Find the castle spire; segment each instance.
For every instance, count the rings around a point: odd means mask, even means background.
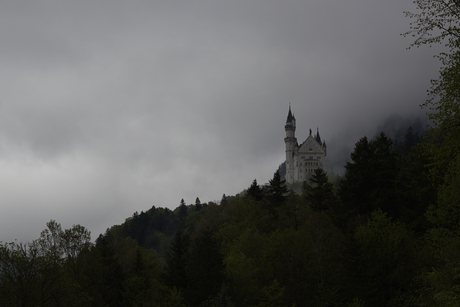
[[[319,132],[319,127],[317,127],[317,131],[316,140],[319,144],[323,143],[321,141],[321,138]]]
[[[292,114],[290,104],[289,106],[289,110],[286,123],[291,123],[293,119],[295,120],[296,119],[292,117],[294,116]]]

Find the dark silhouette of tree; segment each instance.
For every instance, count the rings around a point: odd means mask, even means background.
[[[187,207],[185,202],[182,198],[178,209],[178,214],[180,218],[185,218],[187,215]]]
[[[165,284],[171,288],[175,287],[179,290],[185,290],[189,284],[186,270],[187,264],[187,254],[189,247],[189,237],[181,232],[179,230],[176,234],[167,257],[166,262],[164,274],[164,278]]]
[[[220,251],[220,243],[215,237],[214,232],[209,228],[204,228],[199,231],[190,243],[190,248],[187,259],[187,267],[186,267],[188,282],[189,280],[188,288],[185,294],[186,301],[193,306],[201,306],[201,303],[209,299],[217,296],[222,287],[224,279],[224,270],[223,257]]]
[[[223,193],[220,204],[224,206],[226,206],[228,203],[228,198],[225,193],[224,195]]]
[[[283,179],[282,181],[278,169],[274,174],[273,178],[269,180],[268,192],[267,193],[266,198],[268,205],[269,209],[272,210],[275,208],[280,207],[286,204],[288,197],[289,191]]]
[[[261,201],[263,198],[263,189],[257,184],[257,180],[255,179],[254,179],[251,185],[248,189],[247,191],[247,195],[251,197],[255,200],[257,201]]]
[[[396,156],[393,150],[392,141],[382,132],[376,139],[369,142],[367,137],[363,137],[356,143],[355,148],[351,155],[352,162],[347,162],[345,167],[346,171],[345,175],[340,184],[339,194],[346,215],[350,216],[359,214],[368,215],[373,211],[379,208],[393,217],[397,215],[398,208],[397,208],[395,192],[395,182],[398,170],[397,165]]]
[[[327,211],[334,206],[335,201],[335,197],[333,191],[333,184],[328,181],[327,173],[321,168],[317,168],[314,172],[310,179],[310,184],[304,186],[303,194],[309,206],[315,211],[319,212],[323,211]]]
[[[197,196],[195,203],[195,211],[200,211],[202,209],[202,205],[200,200]]]

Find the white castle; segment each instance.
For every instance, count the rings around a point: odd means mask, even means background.
[[[324,168],[325,158],[327,154],[327,149],[325,141],[322,144],[318,128],[317,131],[316,137],[312,136],[312,131],[310,128],[310,133],[307,139],[299,146],[297,142],[297,138],[295,136],[296,124],[296,120],[289,106],[289,111],[285,127],[286,135],[285,141],[286,147],[286,171],[285,178],[287,183],[301,182],[307,180],[315,169],[320,168]]]

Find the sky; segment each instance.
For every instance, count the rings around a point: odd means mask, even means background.
[[[412,0],[333,0],[159,1],[84,0],[76,1],[0,1],[0,242],[29,242],[37,238],[50,219],[56,220],[66,229],[78,223],[91,231],[93,240],[111,226],[122,223],[136,211],[146,211],[153,206],[175,209],[183,198],[188,205],[198,197],[202,202],[219,201],[223,194],[234,195],[246,188],[256,179],[261,184],[267,182],[285,159],[284,126],[290,104],[297,121],[296,135],[300,144],[317,126],[328,147],[327,170],[340,173],[356,142],[365,135],[372,137],[385,125],[394,127],[425,119],[425,111],[418,106],[425,101],[431,80],[438,77],[439,62],[432,56],[440,51],[436,46],[406,50],[414,38],[399,35],[409,29],[410,21],[402,11],[416,11]]]

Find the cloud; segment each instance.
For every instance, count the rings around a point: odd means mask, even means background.
[[[150,206],[175,208],[183,197],[189,204],[199,196],[202,202],[219,200],[223,194],[232,195],[248,187],[255,177],[259,183],[267,182],[284,158],[284,124],[290,102],[297,120],[297,135],[301,142],[307,137],[309,129],[319,127],[321,135],[328,145],[328,160],[337,169],[361,136],[373,134],[390,114],[400,114],[404,119],[424,115],[418,106],[424,101],[430,78],[436,78],[439,64],[432,56],[439,48],[406,51],[411,39],[398,35],[408,29],[409,23],[402,11],[413,8],[411,1],[390,0],[376,3],[362,0],[217,2],[213,1],[115,1],[58,1],[5,3],[0,12],[0,62],[2,69],[0,76],[0,173],[1,241],[28,241],[36,237],[49,219],[55,219],[66,227],[80,223],[93,231],[93,239],[108,227],[121,222],[135,211],[149,210]]]

